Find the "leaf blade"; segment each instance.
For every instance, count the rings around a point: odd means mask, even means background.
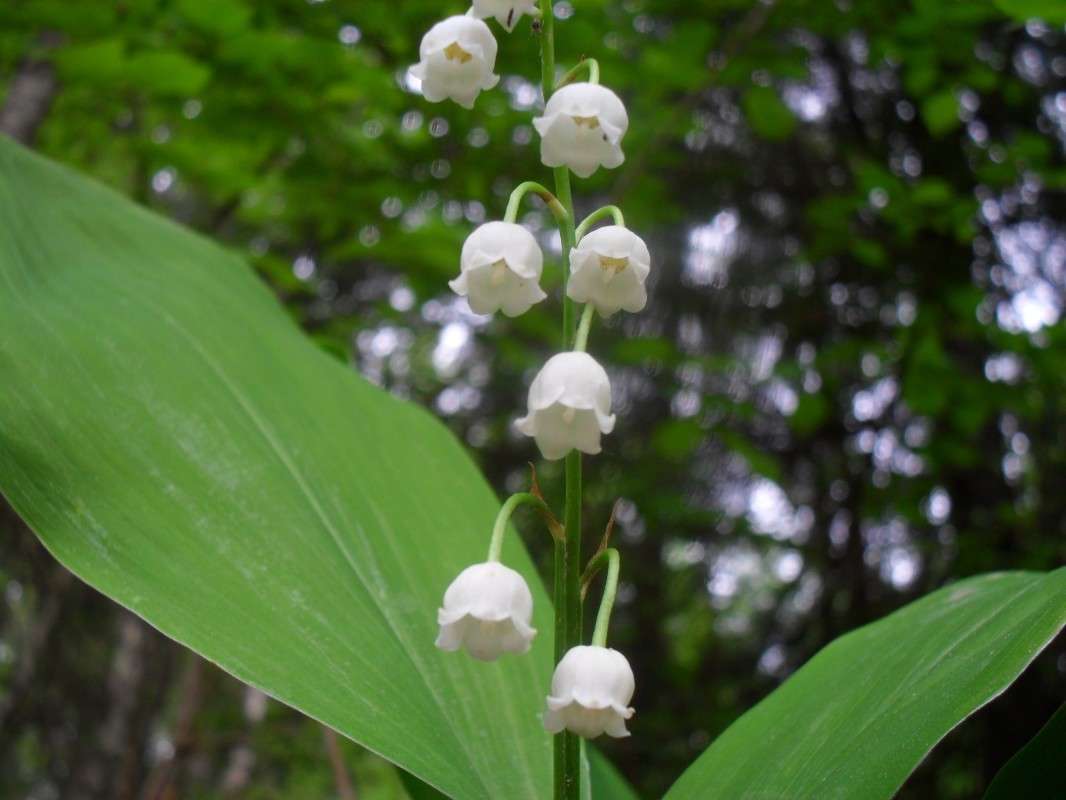
[[[11,234],[0,247],[0,489],[54,555],[86,581],[231,673],[362,743],[451,797],[544,795],[550,781],[550,743],[537,718],[551,666],[549,601],[517,537],[508,537],[503,558],[526,575],[534,592],[539,637],[530,656],[487,665],[434,650],[434,612],[446,583],[464,565],[483,558],[497,502],[460,445],[433,417],[374,388],[308,343],[239,259],[6,141],[0,143],[0,221]]]
[[[1066,623],[1066,568],[1049,574],[999,573],[972,578],[937,591],[883,619],[852,632],[828,645],[781,687],[732,725],[683,775],[667,794],[668,800],[713,796],[745,798],[776,797],[890,798],[937,742],[965,718],[1006,689]],[[877,703],[874,712],[862,711],[872,702]]]

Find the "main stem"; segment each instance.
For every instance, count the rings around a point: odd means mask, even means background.
[[[582,468],[580,452],[573,450],[565,458],[565,542],[555,546],[554,604],[556,617],[555,663],[559,662],[569,649],[581,643],[582,623],[580,588]],[[569,171],[565,166],[554,169],[555,196],[568,214],[560,224],[563,267],[563,350],[571,350],[575,332],[575,305],[566,294],[569,253],[575,242],[575,227]],[[554,749],[554,800],[580,800],[580,748],[578,736],[565,731],[555,736]],[[545,103],[550,98],[555,86],[554,20],[552,0],[540,0],[541,20],[542,89]]]

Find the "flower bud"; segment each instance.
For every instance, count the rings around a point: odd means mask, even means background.
[[[546,104],[543,116],[534,118],[533,123],[541,138],[541,160],[548,167],[566,166],[581,178],[589,177],[598,167],[616,168],[625,160],[619,144],[628,127],[628,117],[623,103],[615,93],[605,87],[590,83],[573,83],[565,86],[554,92]]]
[[[596,229],[584,236],[570,252],[570,278],[567,284],[567,295],[579,303],[591,303],[603,317],[608,317],[621,309],[631,312],[639,312],[647,303],[645,281],[650,270],[650,253],[643,240],[626,228],[617,224]]]
[[[437,103],[449,98],[465,108],[472,108],[480,90],[493,88],[499,82],[499,76],[493,73],[497,51],[497,43],[489,28],[482,20],[467,16],[452,16],[434,25],[423,37],[420,47],[420,61],[410,68],[410,74],[421,81],[421,92],[428,101]]]
[[[489,314],[501,309],[506,316],[518,316],[546,297],[539,284],[543,266],[543,254],[533,235],[519,224],[494,221],[478,226],[464,242],[460,257],[460,275],[448,284],[458,295],[466,297],[474,313]]]
[[[587,738],[594,738],[604,733],[617,738],[630,736],[624,722],[634,715],[634,709],[628,706],[635,689],[634,675],[627,659],[618,651],[600,646],[577,646],[569,650],[556,667],[551,684],[551,692],[547,698],[547,709],[543,715],[543,723],[546,730],[554,734],[565,729]]]
[[[463,647],[474,658],[487,661],[494,660],[504,653],[524,653],[528,651],[536,632],[530,625],[533,605],[532,595],[524,578],[517,572],[497,562],[492,561],[473,565],[463,570],[449,586],[444,594],[443,607],[438,610],[439,633],[435,646],[446,651],[455,651]]]
[[[485,19],[491,17],[495,17],[502,27],[510,33],[523,14],[535,15],[537,8],[537,0],[472,0],[472,6],[474,13],[478,18]]]
[[[609,379],[603,367],[586,353],[574,351],[556,354],[541,368],[528,391],[528,415],[516,421],[516,426],[523,434],[534,437],[544,459],[558,460],[575,448],[585,453],[594,454],[601,452],[600,436],[612,432],[616,417],[610,413],[611,393]]]

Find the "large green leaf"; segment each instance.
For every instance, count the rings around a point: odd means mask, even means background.
[[[550,742],[538,719],[551,669],[552,623],[548,599],[517,537],[508,536],[503,559],[526,575],[534,591],[538,637],[531,655],[487,664],[434,649],[435,613],[443,588],[463,566],[483,559],[498,502],[462,448],[442,425],[423,410],[390,397],[311,345],[240,259],[0,137],[0,466],[0,490],[53,554],[81,578],[226,670],[380,753],[449,796],[460,798],[540,798],[550,794]]]
[[[965,718],[1005,690],[1066,623],[1066,567],[1050,574],[1000,573],[965,580],[938,591],[877,622],[850,633],[826,647],[776,691],[732,725],[682,776],[666,796],[668,800],[695,798],[851,798],[869,800],[892,797],[910,773],[940,739]]]

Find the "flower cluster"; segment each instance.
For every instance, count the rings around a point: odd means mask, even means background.
[[[480,225],[467,236],[459,257],[459,275],[448,284],[477,313],[517,317],[548,297],[541,284],[545,258],[535,235],[516,221],[521,200],[531,191],[541,197],[558,222],[565,251],[564,286],[568,330],[564,350],[551,356],[536,374],[528,390],[527,413],[515,422],[516,430],[532,438],[546,460],[601,453],[601,438],[614,430],[610,379],[604,367],[585,351],[594,312],[606,319],[620,311],[639,312],[646,306],[651,259],[647,244],[624,225],[622,212],[614,206],[604,206],[576,225],[569,199],[569,173],[585,179],[601,169],[615,169],[624,162],[622,142],[630,123],[624,103],[614,91],[599,84],[599,64],[586,58],[560,80],[546,72],[545,86],[554,86],[533,126],[540,137],[540,162],[563,175],[565,203],[538,183],[526,182],[514,189],[503,218]],[[447,589],[438,616],[440,631],[436,646],[449,651],[464,649],[476,659],[491,661],[506,653],[527,653],[534,637],[532,594],[522,575],[500,563],[501,540],[512,510],[523,502],[539,507],[556,536],[566,536],[539,494],[514,494],[503,506],[494,528],[487,561],[465,568]],[[582,736],[627,736],[635,678],[626,657],[604,644],[618,579],[618,554],[604,543],[586,569],[586,579],[608,563],[608,576],[592,645],[575,644],[560,657],[552,679],[542,723],[551,734],[566,731]],[[475,0],[466,15],[450,17],[434,25],[420,42],[419,61],[408,72],[429,102],[452,101],[471,109],[481,92],[496,87],[500,76],[494,73],[498,44],[486,20],[492,19],[510,33],[524,15],[539,15],[536,0]],[[575,332],[570,314],[571,303],[585,306]],[[591,228],[609,216],[613,224]],[[588,81],[572,80],[585,69]]]

